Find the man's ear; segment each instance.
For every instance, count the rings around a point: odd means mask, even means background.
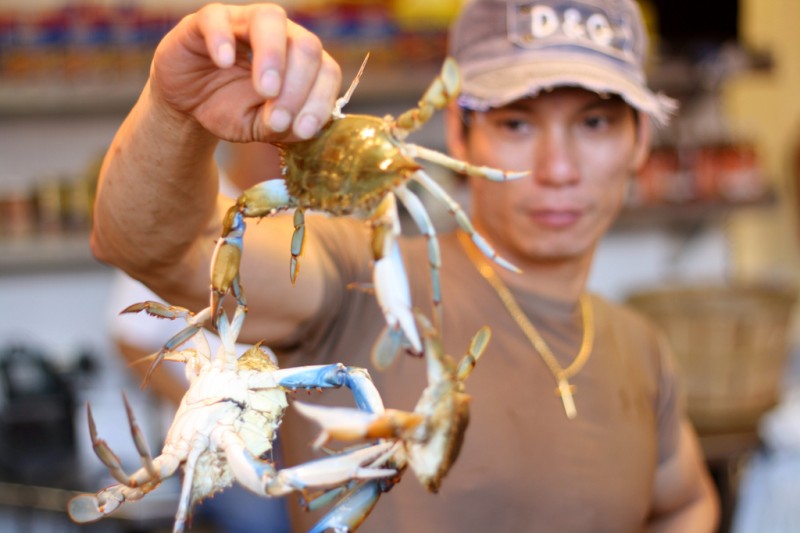
[[[649,115],[639,112],[636,143],[637,142],[636,150],[633,158],[631,171],[635,173],[639,171],[647,160],[650,153],[653,126]]]
[[[451,102],[444,111],[444,120],[445,140],[447,149],[450,156],[462,160],[466,160],[467,152],[466,128],[463,122],[462,111],[455,102]]]

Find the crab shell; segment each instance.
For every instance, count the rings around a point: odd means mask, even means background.
[[[414,172],[422,168],[420,164],[404,153],[401,143],[392,134],[393,121],[365,115],[348,115],[330,120],[317,136],[306,141],[288,144],[279,143],[287,188],[290,195],[297,199],[300,206],[323,210],[336,215],[371,213],[387,192],[406,180]]]

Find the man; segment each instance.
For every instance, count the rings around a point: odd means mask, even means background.
[[[467,4],[451,35],[451,51],[464,71],[461,107],[448,110],[447,141],[452,155],[483,165],[531,172],[531,177],[504,184],[471,180],[473,224],[499,252],[522,270],[522,275],[485,265],[470,243],[455,234],[441,237],[444,347],[453,356],[464,352],[470,336],[486,323],[494,330],[490,345],[466,385],[472,397],[471,420],[462,452],[438,495],[427,494],[409,474],[380,501],[363,527],[368,531],[714,531],[717,514],[716,501],[693,433],[680,409],[672,367],[662,338],[640,317],[598,297],[585,295],[586,280],[596,246],[622,205],[625,182],[646,156],[650,118],[666,121],[670,105],[645,87],[642,72],[645,37],[636,4],[623,0],[512,2],[484,0]],[[225,7],[214,4],[183,20],[158,46],[147,87],[112,144],[103,169],[92,245],[97,256],[131,273],[172,303],[200,310],[208,303],[208,266],[226,203],[215,203],[216,171],[211,160],[217,138],[244,142],[307,139],[325,122],[339,89],[340,71],[314,36],[290,22],[276,6]],[[248,226],[241,274],[250,308],[243,335],[250,341],[261,339],[278,352],[283,367],[336,361],[369,368],[369,348],[384,324],[373,295],[345,288],[350,283],[370,280],[368,234],[362,222],[307,216],[306,246],[296,287],[290,285],[287,269],[292,217],[276,216]],[[411,410],[425,383],[424,364],[418,359],[403,356],[388,371],[371,373],[388,407]],[[415,303],[424,308],[428,293],[427,246],[422,238],[402,241]],[[281,433],[288,465],[307,460],[315,429],[289,411]],[[347,395],[325,392],[312,400],[343,404]],[[295,511],[296,530],[308,529],[314,518]],[[249,44],[253,57],[234,56],[238,42]]]

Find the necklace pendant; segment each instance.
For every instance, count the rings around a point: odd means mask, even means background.
[[[573,386],[565,379],[560,379],[558,382],[558,387],[556,392],[561,398],[566,415],[568,419],[573,419],[577,416],[577,412],[573,395]]]

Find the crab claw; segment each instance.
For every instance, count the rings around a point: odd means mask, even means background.
[[[123,484],[129,483],[130,478],[123,470],[119,459],[110,448],[105,440],[99,438],[90,405],[87,403],[86,407],[90,436],[94,452],[108,469],[110,474],[118,481]]]
[[[391,477],[397,473],[396,469],[377,466],[384,462],[395,443],[386,441],[352,451],[318,459],[301,465],[281,470],[275,476],[271,478],[265,489],[266,494],[274,496],[282,496],[298,490],[302,491],[336,486],[354,479],[375,479]]]
[[[410,291],[398,244],[394,243],[390,250],[388,255],[377,261],[374,266],[373,279],[376,297],[390,328],[400,329],[414,352],[418,353],[422,352],[422,345],[411,308]]]
[[[372,510],[380,496],[385,490],[381,488],[381,482],[377,479],[358,486],[349,493],[308,532],[311,533],[321,533],[325,531],[355,531],[363,522]]]
[[[418,103],[418,107],[409,110],[399,116],[395,122],[395,135],[402,138],[409,133],[419,128],[430,119],[434,111],[443,108],[459,94],[461,83],[461,75],[456,61],[449,56],[444,62],[440,73],[429,86],[425,93]]]
[[[374,367],[380,371],[384,370],[390,366],[401,350],[407,344],[405,336],[401,330],[397,327],[386,326],[376,339],[371,349],[371,361]]]
[[[188,319],[195,314],[191,311],[182,307],[169,305],[161,302],[148,300],[130,305],[121,311],[120,314],[137,313],[144,311],[149,315],[158,318],[165,318],[169,319],[184,318]]]
[[[114,498],[106,500],[102,505],[97,495],[93,494],[81,494],[69,500],[67,507],[67,511],[71,519],[78,523],[87,523],[96,521],[114,512],[123,503],[119,500]]]
[[[321,432],[314,444],[314,448],[319,448],[331,439],[350,441],[365,438],[396,438],[402,436],[422,422],[424,418],[421,414],[396,410],[388,409],[381,413],[369,413],[355,408],[339,407],[325,407],[296,401],[292,404],[302,415],[318,423],[321,427]]]
[[[372,254],[375,260],[373,271],[373,282],[376,298],[390,328],[401,329],[412,349],[417,353],[421,353],[422,345],[411,308],[411,299],[408,281],[399,247],[395,238],[401,233],[395,195],[390,193],[385,196],[373,214]]]
[[[222,310],[222,302],[225,296],[229,291],[233,294],[239,305],[246,306],[246,300],[239,279],[239,271],[243,250],[243,238],[246,227],[243,215],[238,205],[233,205],[226,213],[223,223],[222,233],[216,244],[211,261],[210,277],[211,281],[211,307],[213,311],[213,322],[217,326]]]

